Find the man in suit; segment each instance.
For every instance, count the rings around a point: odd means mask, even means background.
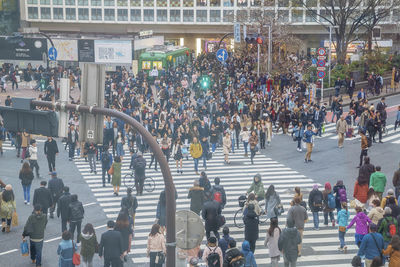
[[[44,146],[44,152],[47,158],[49,169],[50,175],[54,170],[55,172],[55,160],[56,154],[57,156],[59,152],[58,147],[56,142],[52,137],[48,137],[48,141],[47,139]],[[45,213],[44,211],[43,209],[43,213]]]
[[[78,133],[75,129],[74,125],[71,125],[69,130],[68,132],[68,136],[67,141],[69,148],[69,159],[71,162],[74,157],[76,144],[78,143],[79,137]]]
[[[58,219],[61,215],[61,224],[62,232],[66,231],[67,230],[67,226],[68,214],[69,205],[71,202],[71,195],[69,192],[69,187],[65,186],[63,189],[63,193],[59,199],[58,198],[57,207],[57,215]]]
[[[64,186],[63,180],[57,177],[57,173],[56,172],[52,172],[51,179],[49,180],[48,187],[51,193],[53,202],[50,208],[50,218],[54,218],[54,216],[53,214],[55,210],[55,205],[57,204],[58,200],[62,194]]]
[[[352,99],[353,95],[356,85],[356,84],[353,78],[351,78],[351,80],[349,82],[348,86],[348,90],[349,98]]]
[[[39,188],[35,189],[34,193],[33,204],[34,206],[38,204],[42,207],[42,211],[47,217],[48,208],[52,206],[53,202],[50,190],[46,188],[47,182],[45,181],[41,181],[40,186]]]
[[[120,232],[114,230],[115,222],[111,220],[107,222],[107,231],[102,234],[100,243],[99,248],[99,257],[102,258],[104,254],[104,267],[122,267],[121,255],[123,254],[123,245],[122,236]]]

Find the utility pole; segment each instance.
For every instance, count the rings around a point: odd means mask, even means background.
[[[328,68],[328,84],[330,88],[331,82],[331,63],[332,51],[331,46],[332,48],[332,27],[334,27],[330,25],[329,28],[329,56],[328,63],[329,61]]]
[[[257,43],[257,77],[261,76],[260,75],[260,45],[261,44]],[[260,28],[258,28],[258,35],[260,35]]]
[[[268,27],[268,43],[269,41],[268,46],[268,70],[269,74],[271,71],[271,67],[272,57],[271,59],[272,53],[272,31],[271,27],[272,27],[271,25],[267,25]]]

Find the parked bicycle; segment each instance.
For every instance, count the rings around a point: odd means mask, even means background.
[[[132,172],[125,175],[123,179],[123,180],[125,187],[128,187],[135,188],[135,178],[134,171],[132,171]],[[144,181],[144,185],[143,189],[147,192],[153,192],[155,188],[155,182],[153,178],[149,177],[145,177]]]
[[[245,205],[247,200],[247,196],[245,195],[241,195],[238,200],[240,208],[235,212],[234,219],[234,225],[238,228],[243,228],[244,226],[244,221]],[[266,213],[264,210],[262,210],[259,217],[259,224],[262,225],[266,225],[268,220]],[[264,207],[265,204],[263,200],[262,199],[259,203],[260,207]]]

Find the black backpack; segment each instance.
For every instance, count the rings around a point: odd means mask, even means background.
[[[218,253],[216,251],[218,247],[216,247],[212,250],[209,246],[208,248],[210,249],[210,253],[207,258],[207,263],[209,267],[220,267],[220,257]]]
[[[105,167],[106,166],[108,165],[110,161],[110,157],[108,153],[103,153],[102,156],[102,163]]]
[[[319,208],[317,209],[321,211],[322,209],[323,204],[322,206],[322,204],[323,200],[322,202],[322,198],[321,194],[318,193],[317,195],[316,193],[313,199],[313,204],[314,208]]]
[[[239,256],[238,256],[234,258],[230,261],[230,266],[233,267],[244,267],[245,265],[245,258],[241,255]]]

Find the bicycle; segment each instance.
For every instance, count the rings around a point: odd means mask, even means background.
[[[134,171],[132,171],[132,172],[125,175],[123,179],[124,184],[128,189],[128,187],[135,188],[135,178]],[[153,192],[155,188],[155,182],[153,178],[149,177],[145,177],[144,180],[144,185],[143,189],[147,192]]]
[[[243,216],[244,211],[244,207],[247,200],[247,196],[243,195],[239,197],[239,206],[240,208],[235,212],[234,219],[234,225],[238,228],[243,228],[244,226],[244,214]],[[268,220],[266,213],[263,209],[259,216],[259,224],[262,225],[266,225]],[[260,207],[261,206],[264,206],[264,202],[263,200],[259,202]]]

